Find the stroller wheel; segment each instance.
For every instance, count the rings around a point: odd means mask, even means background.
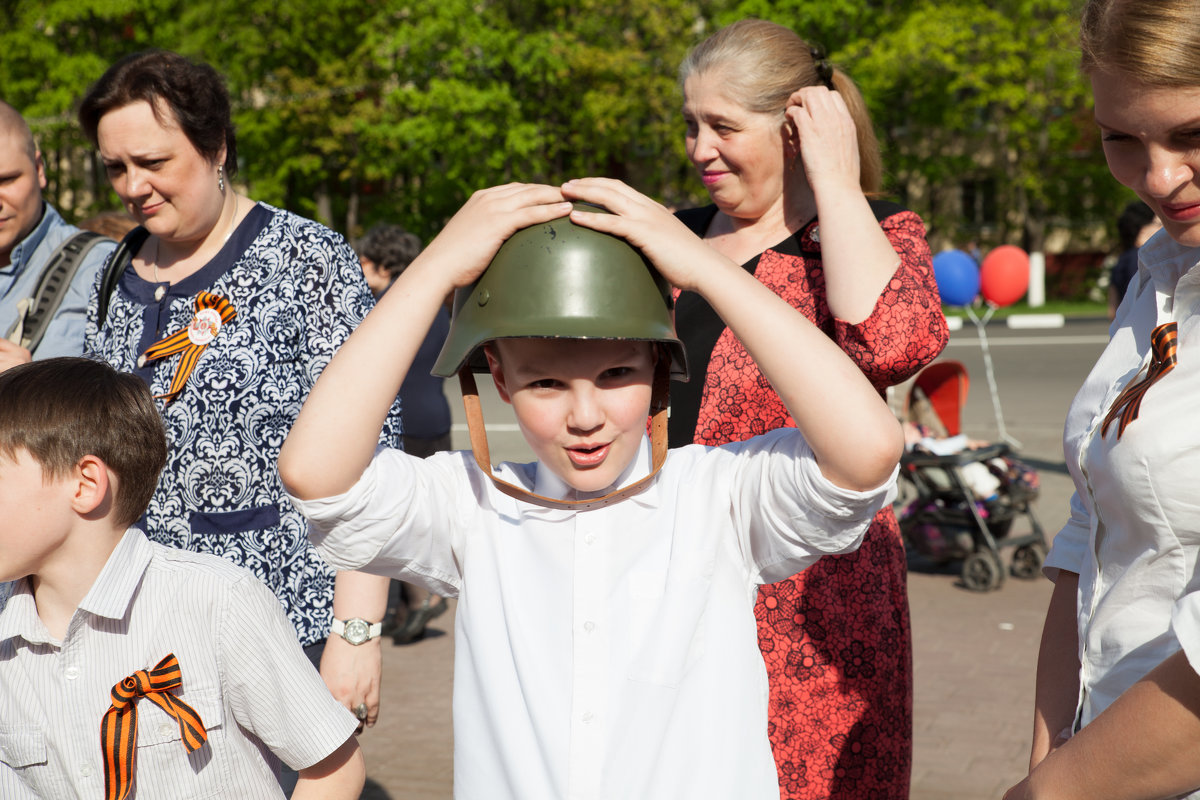
[[[963,564],[961,576],[966,589],[983,593],[1000,587],[1003,580],[1003,575],[998,558],[992,553],[985,551],[975,551],[966,557]]]
[[[1038,542],[1017,547],[1013,553],[1011,569],[1013,576],[1022,579],[1034,579],[1040,574],[1046,555],[1046,548]]]

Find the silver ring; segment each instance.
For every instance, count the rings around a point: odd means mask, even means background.
[[[365,721],[368,715],[368,708],[365,703],[361,703],[354,707],[353,712],[358,719]]]

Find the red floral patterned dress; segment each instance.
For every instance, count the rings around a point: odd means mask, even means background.
[[[901,798],[908,797],[912,744],[912,660],[904,549],[891,508],[879,512],[856,553],[824,558],[803,573],[761,588],[755,613],[770,684],[769,733],[779,771],[781,797],[789,800]],[[872,202],[873,211],[902,260],[868,320],[853,326],[833,318],[826,301],[817,221],[744,265],[758,280],[795,306],[839,344],[880,391],[905,380],[940,354],[949,338],[920,217],[890,203]],[[794,422],[741,344],[700,296],[683,292],[677,304],[677,326],[688,350],[691,383],[673,385],[670,427],[673,446],[692,442],[713,445],[742,440]],[[680,212],[679,217],[701,236],[717,210],[712,206]]]

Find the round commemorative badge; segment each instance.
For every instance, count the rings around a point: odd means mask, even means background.
[[[188,327],[188,338],[191,343],[200,346],[206,346],[217,336],[222,324],[220,313],[212,308],[202,308],[197,311]]]

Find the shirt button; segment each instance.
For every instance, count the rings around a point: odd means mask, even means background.
[[[166,291],[165,287],[161,285],[155,288],[154,296],[156,301],[161,301],[164,296]]]
[[[79,675],[79,671],[78,667],[72,666],[67,668],[64,672],[64,676],[69,680],[73,680],[77,679]]]
[[[584,630],[589,633],[595,630],[595,623],[591,621],[586,621],[583,626]]]
[[[88,777],[92,775],[93,770],[91,765],[87,763],[83,763],[80,768],[80,774],[84,777]]]
[[[172,727],[169,723],[162,723],[159,728],[159,735],[165,738],[168,737],[172,734],[174,729]]]
[[[582,714],[581,720],[585,723],[590,723],[594,718],[594,714],[589,711]]]
[[[594,543],[596,539],[595,534],[589,533],[584,538],[585,543],[590,545]]]

